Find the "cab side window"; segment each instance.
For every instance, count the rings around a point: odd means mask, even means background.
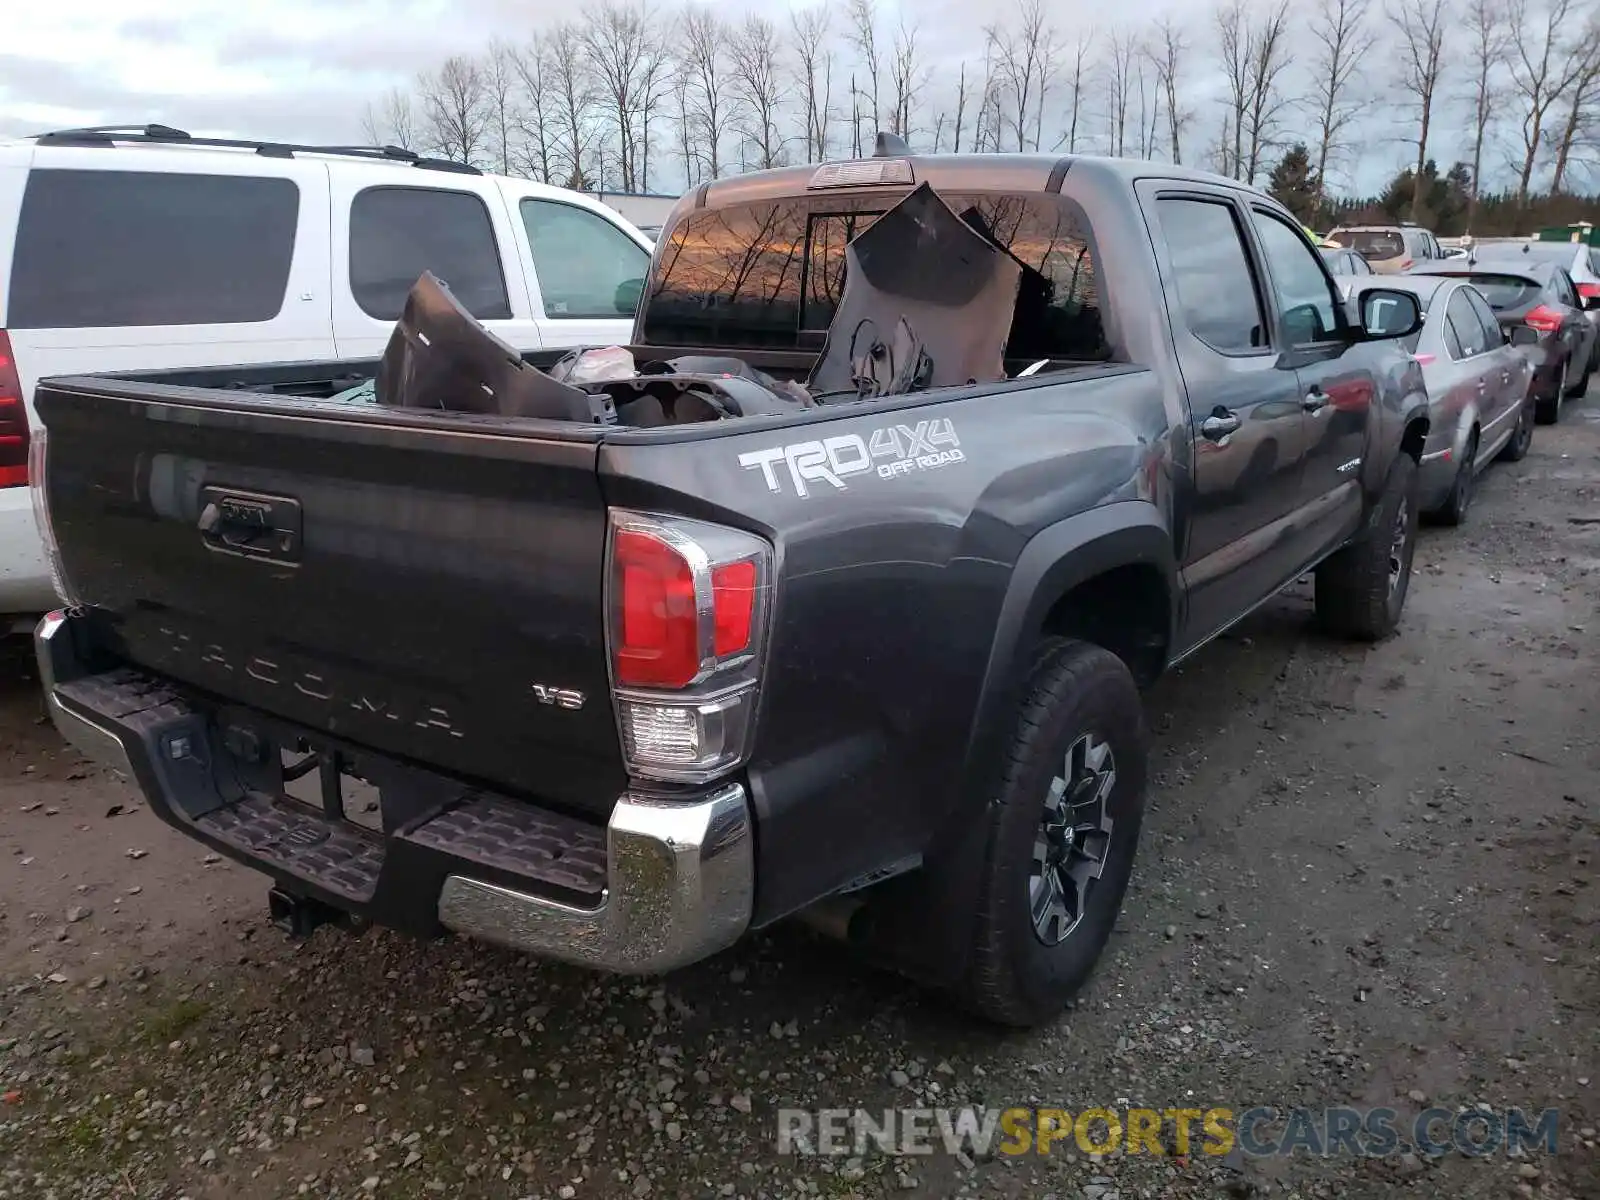
[[[1265,253],[1279,315],[1291,345],[1304,346],[1327,340],[1339,332],[1338,301],[1330,279],[1319,257],[1296,230],[1274,214],[1253,208],[1252,218]]]

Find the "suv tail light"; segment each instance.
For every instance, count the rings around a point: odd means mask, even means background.
[[[28,486],[29,481],[30,427],[19,373],[7,332],[0,329],[0,488]]]
[[[41,538],[55,591],[69,607],[76,608],[81,606],[63,567],[47,501],[47,452],[48,438],[46,429],[42,427],[33,434],[29,451],[28,471],[31,478],[31,500],[37,527]]]
[[[608,639],[614,696],[624,753],[630,774],[673,782],[706,783],[742,764],[747,758],[770,602],[773,553],[769,543],[749,533],[701,522],[613,509],[609,522]]]
[[[1541,333],[1554,333],[1560,330],[1562,322],[1562,315],[1546,305],[1539,305],[1523,316],[1523,323]]]
[[[1600,297],[1600,283],[1577,283],[1576,288],[1580,298],[1589,299]]]

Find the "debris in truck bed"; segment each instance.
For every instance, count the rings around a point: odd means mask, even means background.
[[[847,244],[844,291],[809,386],[815,393],[877,397],[930,388],[1005,380],[1004,353],[1016,308],[1022,274],[1021,264],[951,210],[929,184],[922,184]]]

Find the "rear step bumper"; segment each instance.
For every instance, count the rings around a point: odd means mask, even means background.
[[[37,626],[35,645],[49,713],[61,736],[84,753],[135,780],[158,816],[182,832],[272,877],[283,891],[422,936],[446,930],[520,950],[607,971],[644,974],[666,971],[703,959],[733,944],[748,928],[754,904],[753,836],[747,791],[737,783],[686,801],[625,793],[604,829],[510,798],[461,788],[454,801],[381,834],[283,798],[225,786],[230,773],[212,768],[220,739],[209,716],[160,679],[123,668],[93,674],[82,662],[70,616],[53,612]]]

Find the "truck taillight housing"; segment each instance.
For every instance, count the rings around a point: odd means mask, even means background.
[[[0,329],[0,488],[27,486],[29,482],[30,426],[19,373],[7,331]]]
[[[48,506],[47,488],[48,476],[47,454],[48,438],[46,429],[42,426],[32,435],[29,456],[28,470],[30,477],[32,507],[55,591],[69,607],[80,607],[80,602],[73,590],[62,563],[58,544]]]
[[[773,556],[771,544],[753,534],[703,522],[613,509],[609,531],[608,638],[614,694],[622,744],[630,773],[644,778],[691,783],[709,782],[743,764],[748,754],[770,605]]]

